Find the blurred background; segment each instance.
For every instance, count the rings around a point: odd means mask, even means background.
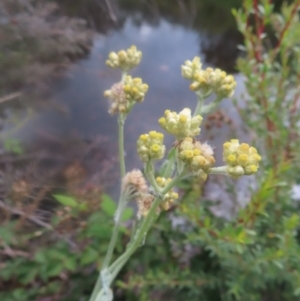
[[[128,169],[143,166],[136,155],[135,144],[139,135],[152,129],[159,130],[157,121],[166,109],[178,111],[185,107],[194,107],[196,98],[188,87],[188,82],[181,77],[180,65],[186,60],[200,55],[205,67],[217,67],[235,75],[238,85],[236,96],[244,90],[241,77],[236,73],[235,62],[239,54],[237,46],[243,42],[242,36],[237,30],[234,18],[231,13],[231,8],[242,4],[239,0],[225,1],[113,1],[87,0],[67,1],[1,1],[1,48],[0,58],[1,78],[0,83],[2,131],[0,137],[6,151],[19,151],[18,162],[36,162],[42,170],[37,172],[40,181],[44,170],[48,177],[51,172],[54,181],[64,174],[65,170],[74,167],[85,173],[88,185],[104,186],[118,197],[115,185],[118,180],[117,155],[117,118],[109,116],[107,99],[103,98],[103,91],[107,89],[120,78],[120,72],[110,69],[104,64],[109,52],[127,48],[134,44],[143,52],[142,64],[133,71],[133,75],[141,77],[150,87],[147,99],[141,106],[136,106],[126,125],[125,139],[126,157]],[[220,147],[227,136],[235,130],[232,118],[239,124],[239,118],[231,101],[223,101],[214,123],[207,124],[202,133],[202,140],[210,139],[215,147]],[[221,160],[220,151],[218,154],[218,164]],[[173,142],[170,136],[168,146]],[[64,185],[59,179],[59,186]]]
[[[185,61],[200,56],[204,66],[223,69],[234,76],[238,84],[234,97],[239,106],[245,106],[241,96],[246,94],[243,76],[236,71],[236,60],[244,55],[237,47],[244,42],[231,11],[242,6],[242,0],[27,0],[0,0],[0,181],[0,301],[27,300],[47,301],[62,300],[87,300],[96,276],[110,235],[112,205],[109,195],[117,199],[119,186],[117,148],[117,118],[109,115],[107,102],[102,93],[121,78],[120,72],[109,68],[104,64],[109,52],[127,48],[135,44],[143,53],[142,63],[132,72],[134,76],[141,77],[149,86],[149,91],[143,104],[135,106],[125,128],[125,149],[128,170],[143,167],[136,154],[136,141],[140,134],[153,130],[159,130],[158,120],[166,109],[178,111],[186,107],[195,107],[196,97],[189,89],[188,82],[181,77],[180,66]],[[216,151],[217,165],[221,164],[222,142],[234,137],[242,137],[246,142],[251,140],[251,134],[246,134],[238,110],[231,100],[222,101],[220,108],[204,121],[200,139],[210,141]],[[219,178],[212,178],[203,194],[208,199],[219,199],[222,194],[222,204],[218,204],[211,210],[218,216],[230,218],[235,211],[235,204],[225,196],[226,191],[218,186]],[[252,180],[247,179],[236,184],[238,198],[243,203],[247,202],[245,184]],[[149,300],[125,296],[120,285],[119,300]],[[107,199],[108,208],[102,212],[99,207],[103,194]],[[76,211],[73,207],[74,202],[86,205],[85,209]],[[124,236],[119,248],[125,245],[129,230],[124,228]],[[281,7],[283,1],[273,1],[277,10]],[[173,143],[171,137],[166,139],[169,146]],[[163,300],[159,292],[155,300]],[[139,272],[137,263],[132,269]]]

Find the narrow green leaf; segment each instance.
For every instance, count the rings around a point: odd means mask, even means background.
[[[48,276],[51,277],[58,276],[64,269],[64,267],[62,263],[60,262],[54,262],[56,263],[52,262],[54,263],[49,267],[48,274]]]
[[[244,253],[243,252],[243,248],[241,244],[237,244],[236,247],[237,252],[240,254]]]
[[[298,288],[294,290],[294,295],[296,296],[300,296],[300,287],[298,287]]]
[[[276,260],[273,261],[274,265],[275,265],[280,269],[282,270],[284,267],[282,263]]]
[[[95,262],[98,256],[98,252],[93,249],[89,247],[82,253],[80,260],[81,265],[86,265]]]
[[[61,195],[53,195],[54,198],[59,202],[65,206],[66,206],[70,207],[75,208],[79,205],[77,201],[72,197]]]
[[[126,208],[123,213],[122,217],[122,221],[124,222],[128,220],[133,216],[133,212],[134,212],[132,208]]]
[[[66,257],[63,261],[63,263],[62,263],[67,269],[71,271],[75,271],[77,266],[76,259],[73,257]]]
[[[115,202],[109,195],[105,194],[103,194],[102,198],[101,207],[104,212],[108,215],[112,217],[114,214],[117,208],[117,206]]]

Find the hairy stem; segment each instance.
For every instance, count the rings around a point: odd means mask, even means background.
[[[120,225],[122,214],[126,206],[126,202],[127,198],[126,194],[121,193],[120,200],[119,198],[119,203],[115,216],[115,222],[113,231],[112,235],[106,255],[102,266],[102,270],[107,268],[110,263],[113,252],[117,241]]]
[[[120,172],[121,181],[125,175],[126,171],[124,153],[124,125],[126,117],[122,114],[120,114],[118,120],[118,136],[119,154]]]
[[[198,98],[197,106],[196,106],[193,116],[200,115],[201,113],[202,107],[204,103],[204,98],[202,94],[203,93],[197,92],[196,94]]]
[[[160,193],[161,189],[158,185],[155,178],[155,172],[153,164],[151,161],[150,161],[145,164],[145,174],[152,187],[153,187],[156,192]]]
[[[129,259],[131,256],[140,245],[144,237],[150,228],[154,220],[155,220],[156,210],[160,204],[161,198],[157,197],[154,201],[148,214],[143,221],[141,227],[137,231],[132,242],[128,245],[127,249],[109,268],[111,275],[111,282],[115,279],[119,272]],[[171,189],[175,186],[177,182],[181,179],[181,174],[175,178],[166,186],[161,190],[161,195],[165,195]]]
[[[227,166],[222,166],[220,167],[215,167],[211,168],[209,174],[220,174],[227,175]]]

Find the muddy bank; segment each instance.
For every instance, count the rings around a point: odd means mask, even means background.
[[[22,96],[30,94],[40,94],[40,96],[47,91],[47,84],[73,61],[86,55],[89,51],[92,45],[93,35],[85,20],[73,17],[72,18],[62,15],[58,4],[50,1],[16,0],[2,0],[0,6],[0,71],[3,76],[0,77],[0,97],[4,97],[11,93],[22,92]]]

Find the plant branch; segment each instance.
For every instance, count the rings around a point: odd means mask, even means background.
[[[293,19],[297,12],[299,8],[300,4],[300,0],[297,0],[293,8],[290,16],[283,29],[280,34],[278,41],[273,53],[272,60],[275,59],[276,56],[280,49],[280,47],[282,43],[284,36],[291,24],[293,20]]]
[[[0,200],[0,208],[17,215],[24,217],[28,220],[37,225],[47,229],[48,230],[56,231],[55,230],[50,224],[44,222],[35,216],[33,215],[29,215],[26,213],[18,209],[7,206],[4,202]],[[74,242],[67,238],[64,238],[64,239],[72,249],[76,249],[78,247],[77,246]],[[57,237],[62,238],[62,236],[55,232],[55,233]]]
[[[124,253],[109,267],[111,274],[111,281],[113,281],[119,272],[126,263],[131,256],[139,246],[144,236],[148,231],[151,225],[154,220],[154,216],[158,207],[160,203],[161,199],[160,197],[156,197],[147,216],[145,218],[141,226],[137,231],[135,236],[133,240]],[[161,192],[163,196],[171,189],[172,189],[181,178],[181,174],[179,176],[174,178],[170,183],[165,186]]]
[[[121,192],[121,197],[120,195],[119,204],[116,213],[115,218],[115,222],[111,239],[108,248],[103,264],[101,270],[103,270],[107,268],[110,263],[112,256],[117,240],[120,227],[121,218],[127,202],[126,203],[127,198],[127,194]]]

